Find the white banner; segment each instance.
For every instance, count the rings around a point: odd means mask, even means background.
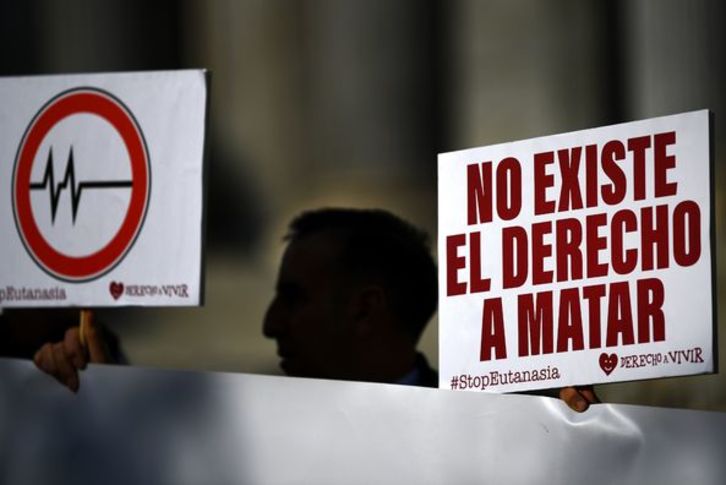
[[[82,374],[80,391],[76,396],[28,362],[0,358],[0,482],[6,485],[69,484],[240,484],[453,484],[476,483],[530,484],[722,484],[726,473],[726,414],[609,404],[595,405],[583,414],[574,413],[559,400],[543,397],[473,393],[402,386],[217,373],[199,373],[93,365]]]
[[[501,392],[707,373],[715,370],[713,348],[715,320],[712,185],[709,112],[706,110],[449,153],[439,155],[439,304],[440,386],[446,388]]]
[[[0,307],[152,305],[156,306],[197,305],[201,302],[203,154],[207,92],[205,71],[154,72],[39,76],[0,79],[0,231]]]

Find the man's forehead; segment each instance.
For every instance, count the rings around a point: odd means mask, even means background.
[[[290,242],[287,247],[283,256],[281,268],[281,273],[314,272],[330,272],[336,269],[341,249],[341,243],[339,235],[329,230],[308,235]]]

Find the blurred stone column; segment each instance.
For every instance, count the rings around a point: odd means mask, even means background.
[[[308,70],[306,78],[310,105],[308,132],[312,142],[311,157],[307,164],[329,173],[347,172],[355,175],[386,178],[413,177],[420,181],[420,170],[431,170],[432,162],[428,158],[435,143],[433,103],[435,82],[434,57],[435,30],[432,3],[413,0],[396,1],[378,0],[362,2],[355,0],[318,0],[305,3],[307,35],[306,63]]]
[[[450,127],[451,150],[545,135],[595,126],[608,119],[614,83],[618,83],[618,73],[612,71],[607,33],[611,17],[607,2],[561,0],[545,2],[531,1],[492,1],[461,0],[450,3],[451,14],[447,30],[451,33],[448,62],[445,66],[448,107],[447,117]]]
[[[720,111],[725,101],[726,65],[723,50],[726,33],[723,28],[723,20],[726,16],[726,8],[722,2],[711,0],[697,0],[686,2],[671,0],[639,0],[623,3],[623,16],[628,43],[626,52],[627,66],[627,96],[629,103],[629,117],[636,118],[651,117],[704,108]]]

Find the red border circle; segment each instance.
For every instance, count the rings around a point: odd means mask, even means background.
[[[142,132],[130,111],[114,96],[102,90],[84,87],[63,92],[49,101],[36,115],[28,127],[18,149],[13,176],[13,201],[16,225],[27,250],[41,268],[58,279],[77,282],[95,279],[109,271],[120,262],[133,244],[143,224],[147,209],[150,191],[150,169],[148,152]],[[32,210],[30,196],[31,173],[36,154],[44,138],[55,125],[69,116],[82,113],[97,115],[105,120],[118,132],[126,148],[130,163],[132,184],[130,202],[123,221],[114,237],[103,247],[93,253],[78,257],[66,255],[50,245],[38,228]]]

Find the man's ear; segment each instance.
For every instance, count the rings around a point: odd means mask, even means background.
[[[369,285],[363,287],[355,293],[352,303],[351,309],[353,318],[356,324],[356,331],[361,336],[369,334],[376,326],[382,322],[388,310],[388,303],[385,290],[380,285]]]

